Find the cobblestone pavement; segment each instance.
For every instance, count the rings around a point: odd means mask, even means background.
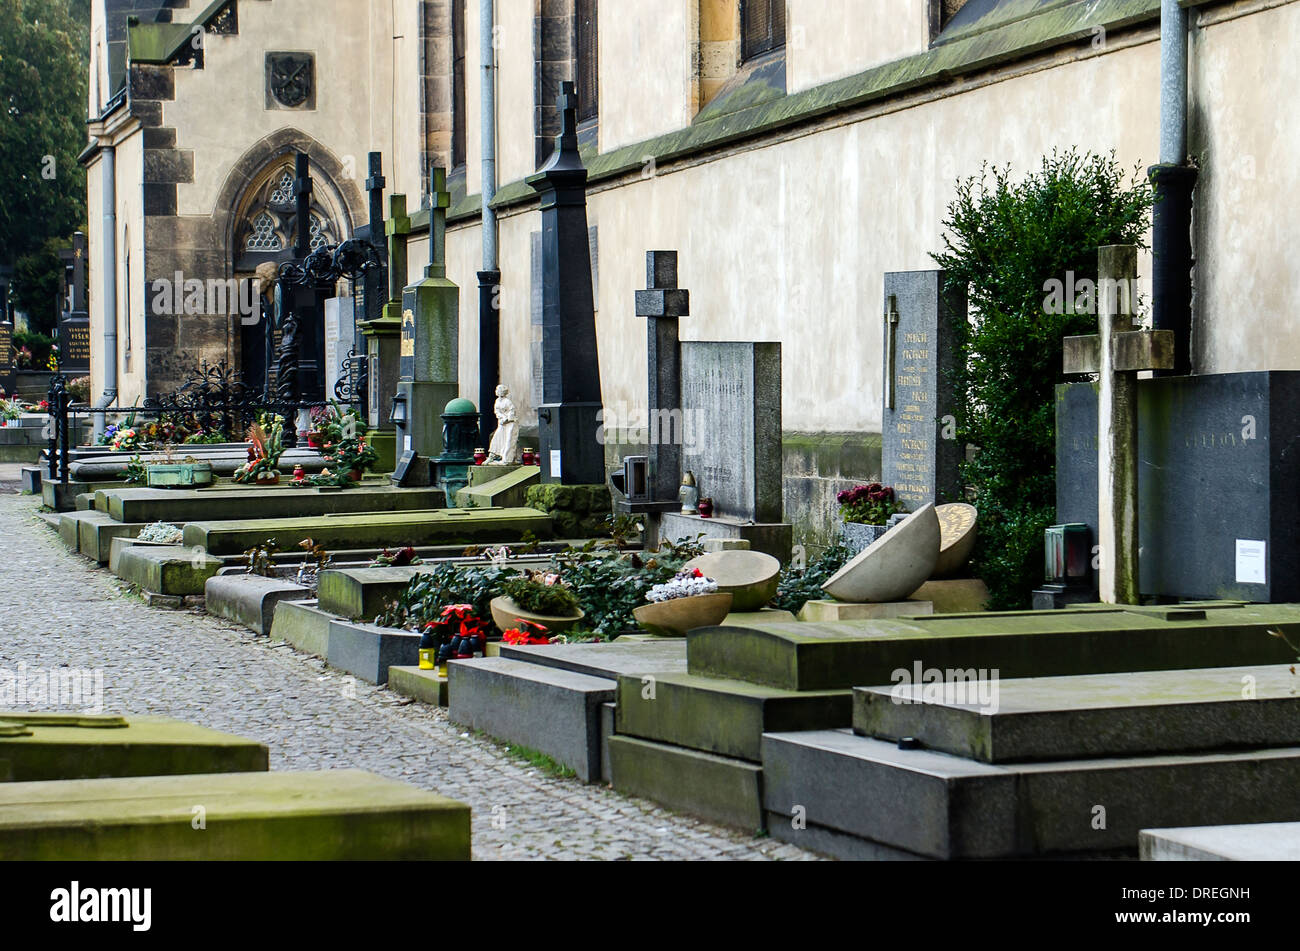
[[[360,768],[409,782],[471,804],[473,812],[473,850],[477,859],[806,859],[815,857],[790,845],[729,830],[677,815],[609,789],[553,776],[516,759],[491,742],[465,734],[447,721],[445,713],[329,670],[321,661],[202,613],[156,610],[121,592],[113,575],[66,551],[57,534],[37,518],[38,500],[14,494],[11,484],[0,495],[0,534],[8,554],[0,561],[0,668],[67,666],[104,669],[104,711],[172,716],[256,739],[269,745],[272,769]]]

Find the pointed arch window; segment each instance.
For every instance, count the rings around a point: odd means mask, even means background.
[[[294,194],[295,172],[292,158],[286,157],[268,168],[256,178],[246,194],[236,217],[234,243],[237,270],[252,270],[265,260],[283,261],[291,258],[296,236],[296,200]],[[308,245],[313,250],[338,243],[341,239],[335,215],[322,200],[322,183],[317,181],[308,224],[309,232]]]
[[[277,232],[276,221],[269,213],[264,211],[253,221],[245,246],[244,251],[268,251],[272,252],[283,250],[284,244],[282,237]]]

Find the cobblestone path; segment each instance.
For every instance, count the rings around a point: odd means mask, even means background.
[[[0,560],[0,668],[68,666],[103,670],[105,712],[167,715],[256,739],[269,745],[272,769],[304,770],[353,767],[400,779],[471,804],[473,812],[473,848],[476,859],[805,859],[814,857],[792,846],[703,823],[604,788],[554,776],[517,759],[489,741],[467,735],[448,722],[444,713],[329,670],[323,662],[200,612],[154,610],[122,592],[112,574],[65,550],[57,534],[37,518],[39,500],[14,494],[12,483],[0,487],[0,536],[7,552]]]

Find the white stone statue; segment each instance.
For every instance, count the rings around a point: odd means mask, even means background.
[[[503,384],[496,388],[497,399],[494,405],[494,412],[498,422],[498,426],[492,437],[489,449],[488,464],[515,464],[518,451],[519,430],[515,405],[509,398],[510,388]]]

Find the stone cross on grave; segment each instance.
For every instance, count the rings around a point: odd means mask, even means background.
[[[385,316],[400,317],[401,302],[407,278],[408,252],[408,237],[411,230],[411,220],[407,213],[407,202],[405,194],[395,194],[389,196],[389,214],[385,224],[385,233],[387,238],[389,263],[388,272],[388,303],[385,307]]]
[[[369,155],[369,176],[365,183],[368,195],[369,221],[365,236],[376,250],[381,262],[386,268],[388,261],[388,248],[384,239],[385,221],[383,202],[384,191],[387,183],[382,171],[382,153],[372,151]],[[381,315],[384,298],[384,270],[377,268],[366,273],[363,278],[364,296],[364,319],[376,319]],[[358,349],[362,349],[358,341]]]
[[[1175,333],[1167,330],[1133,330],[1132,304],[1136,286],[1136,247],[1129,245],[1099,247],[1097,292],[1099,335],[1067,337],[1064,342],[1064,372],[1068,374],[1099,374],[1098,421],[1098,548],[1100,600],[1108,604],[1139,604],[1138,548],[1137,375],[1140,371],[1173,368]]]
[[[296,232],[295,257],[299,260],[305,259],[310,252],[311,237],[310,232],[311,223],[310,214],[311,198],[313,190],[313,184],[310,175],[309,155],[299,152],[296,156],[296,170],[293,190],[296,203]]]
[[[647,319],[648,411],[648,451],[650,500],[655,503],[676,503],[682,476],[682,447],[684,442],[681,388],[681,348],[679,340],[679,318],[690,314],[689,291],[678,287],[678,255],[676,251],[652,251],[647,253],[647,288],[635,293],[635,313]]]
[[[451,197],[446,187],[446,170],[442,167],[433,167],[430,171],[430,260],[425,269],[425,278],[441,278],[446,276],[446,223],[447,211],[450,207]]]

